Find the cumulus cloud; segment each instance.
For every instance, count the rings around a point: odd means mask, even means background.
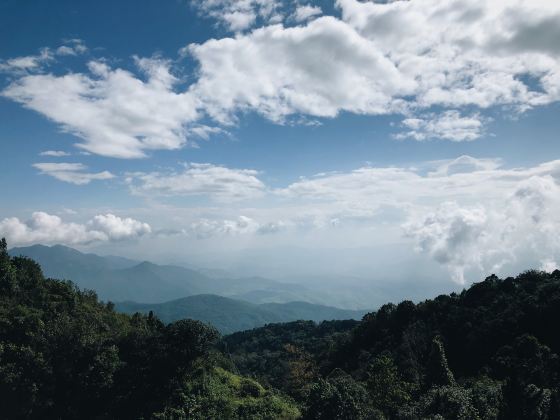
[[[37,56],[15,58],[1,63],[0,68],[21,70],[20,74],[1,94],[42,114],[83,140],[77,145],[88,152],[119,158],[140,158],[151,150],[180,148],[186,144],[188,133],[208,115],[216,124],[234,124],[244,111],[257,112],[277,123],[335,116],[342,112],[370,115],[396,114],[405,116],[401,138],[439,138],[454,141],[474,140],[484,133],[483,111],[492,107],[504,107],[518,113],[560,100],[560,56],[557,39],[560,22],[560,3],[548,0],[466,1],[419,0],[386,2],[336,1],[341,17],[322,16],[305,23],[290,27],[285,7],[275,0],[201,0],[195,4],[201,13],[216,18],[231,30],[238,32],[235,36],[187,45],[180,53],[190,55],[197,65],[196,75],[186,88],[171,72],[171,62],[163,58],[136,58],[136,71],[111,68],[102,59],[89,62],[90,72],[56,75],[38,71],[55,54],[47,49]],[[299,5],[300,20],[316,11],[311,5]],[[66,44],[65,53],[76,52],[81,44]],[[440,115],[433,114],[433,109],[441,109]]]
[[[219,121],[226,122],[231,121],[231,113],[243,109],[254,110],[275,121],[283,121],[286,116],[298,113],[321,117],[333,117],[343,110],[356,113],[381,114],[397,110],[399,104],[394,101],[400,96],[414,93],[415,81],[405,78],[390,60],[385,56],[369,41],[346,24],[332,17],[323,17],[310,22],[307,26],[287,28],[277,25],[257,29],[247,35],[211,41],[189,47],[189,51],[200,63],[199,78],[190,91],[202,101],[206,112]]]
[[[481,267],[483,257],[490,251],[485,245],[493,233],[487,230],[488,217],[484,208],[459,208],[456,203],[446,203],[417,223],[409,223],[405,225],[405,233],[416,240],[418,250],[427,253],[438,262],[449,267],[454,280],[461,285],[465,283],[464,271],[466,267],[472,266]]]
[[[183,196],[207,196],[218,201],[227,201],[254,198],[262,195],[266,186],[257,178],[258,172],[254,170],[244,169],[235,169],[209,164],[190,163],[181,171],[168,172],[134,173],[128,174],[127,181],[134,193],[144,195]]]
[[[160,149],[176,150],[185,144],[185,125],[195,119],[197,114],[193,100],[188,93],[175,93],[174,87],[178,80],[170,73],[169,62],[159,59],[136,59],[137,68],[146,76],[147,80],[143,80],[130,72],[120,69],[111,69],[105,62],[93,61],[89,63],[90,74],[72,73],[59,77],[51,74],[26,75],[13,82],[1,93],[6,97],[18,102],[60,124],[64,130],[82,139],[77,146],[89,152],[105,156],[124,158],[137,158],[146,156],[146,151]]]
[[[88,184],[93,180],[102,180],[111,179],[115,177],[113,174],[108,171],[104,171],[96,173],[84,172],[88,167],[80,163],[36,163],[32,166],[39,169],[40,173],[53,177],[59,180],[77,185],[83,185]],[[55,155],[51,154],[48,156],[65,156],[60,154]]]
[[[416,240],[418,249],[431,255],[435,260],[449,268],[455,281],[461,284],[465,284],[465,270],[475,267],[482,271],[499,269],[503,264],[528,254],[541,261],[541,269],[551,271],[556,265],[555,259],[560,253],[560,241],[555,233],[560,227],[560,187],[551,175],[531,177],[518,183],[510,194],[496,203],[485,203],[473,208],[460,207],[455,203],[447,203],[421,219],[405,225],[405,232]]]
[[[349,172],[321,174],[312,178],[300,180],[275,192],[280,196],[306,204],[323,213],[323,220],[337,220],[341,223],[362,218],[368,226],[381,226],[385,223],[401,224],[406,238],[412,239],[418,251],[426,254],[449,269],[452,278],[460,284],[468,280],[467,272],[486,273],[520,261],[531,264],[548,262],[547,267],[560,258],[560,240],[556,233],[560,227],[560,161],[553,161],[527,168],[505,168],[500,159],[477,159],[467,155],[453,160],[427,163],[418,167],[362,168]],[[388,219],[385,208],[391,209]]]
[[[483,119],[478,113],[464,118],[458,111],[453,110],[446,111],[441,114],[417,118],[408,118],[403,121],[402,124],[406,131],[396,135],[397,139],[412,138],[419,141],[431,139],[443,139],[457,142],[477,140],[483,133]]]
[[[43,212],[34,212],[29,220],[23,221],[15,217],[6,218],[0,221],[0,236],[5,236],[11,245],[26,245],[34,243],[75,245],[86,244],[99,241],[103,242],[137,238],[150,233],[151,229],[149,225],[129,218],[123,218],[110,214],[96,216],[90,221],[84,224],[68,222],[64,222],[60,217]]]
[[[87,225],[89,229],[105,233],[110,240],[121,240],[145,235],[151,233],[151,227],[146,223],[141,222],[131,218],[121,218],[112,214],[108,214],[104,215],[96,215]]]
[[[546,30],[551,19],[557,24],[560,20],[560,6],[554,2],[521,0],[488,2],[480,0],[465,2],[458,0],[443,3],[436,0],[397,2],[382,4],[352,0],[338,0],[344,20],[366,38],[372,39],[381,50],[391,55],[403,73],[417,78],[416,103],[425,106],[440,104],[451,106],[475,105],[483,108],[498,104],[517,104],[521,106],[530,106],[558,99],[551,91],[533,91],[521,80],[521,76],[531,74],[539,80],[558,71],[558,56],[551,51],[547,51],[541,47],[551,42],[554,33]],[[507,40],[515,45],[515,40],[527,25],[538,29],[542,36],[531,48],[505,50],[496,47],[496,40]]]
[[[282,121],[288,115],[300,113],[318,117],[332,117],[343,111],[364,114],[409,113],[435,106],[456,108],[435,118],[408,118],[404,125],[418,125],[421,131],[408,131],[411,137],[435,136],[452,140],[471,140],[480,135],[483,120],[476,114],[464,118],[457,113],[460,107],[473,106],[483,109],[494,106],[513,106],[519,111],[558,100],[559,58],[554,49],[539,46],[554,43],[553,30],[547,31],[550,19],[560,24],[560,6],[552,2],[517,0],[512,2],[461,1],[441,2],[436,0],[381,3],[341,0],[336,3],[342,11],[342,20],[329,16],[316,19],[302,27],[267,26],[234,38],[216,39],[197,45],[190,45],[188,50],[200,62],[200,77],[192,89],[215,118],[227,122],[227,113],[242,109],[253,109],[276,121]],[[526,24],[522,22],[529,22],[540,35],[533,44],[524,42],[525,48],[509,49],[495,46],[497,38],[513,43]],[[531,86],[523,80],[529,75],[537,81],[538,87]]]

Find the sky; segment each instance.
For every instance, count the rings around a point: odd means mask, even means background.
[[[493,273],[506,276],[531,268],[554,271],[560,262],[560,42],[560,3],[548,0],[425,0],[369,1],[187,0],[59,1],[0,0],[0,233],[13,246],[62,244],[93,252],[215,268],[277,278],[359,278],[377,281],[402,278],[439,279],[450,287],[461,287]]]

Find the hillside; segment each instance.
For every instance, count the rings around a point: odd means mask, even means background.
[[[197,320],[211,324],[224,334],[255,328],[266,324],[299,320],[309,320],[319,322],[325,320],[348,319],[360,319],[367,311],[360,311],[346,310],[303,302],[293,302],[282,304],[273,303],[267,304],[254,304],[234,299],[213,295],[197,295],[158,304],[145,304],[133,302],[115,302],[115,308],[119,311],[131,314],[138,312],[147,314],[151,311],[164,322],[172,322],[187,318]]]
[[[290,399],[264,387],[253,379],[236,374],[232,363],[212,348],[219,335],[215,329],[196,321],[184,320],[166,326],[155,317],[136,314],[132,316],[116,313],[111,306],[99,302],[94,293],[77,289],[72,283],[44,278],[39,265],[30,259],[18,257],[9,258],[3,239],[0,243],[0,393],[0,417],[4,419],[135,419],[226,418],[230,419],[265,418],[295,419],[300,417],[300,411]]]
[[[557,330],[560,319],[560,270],[550,274],[536,271],[528,271],[514,278],[501,279],[491,276],[458,294],[443,295],[417,304],[407,301],[386,304],[354,325],[340,322],[316,324],[301,322],[273,325],[224,337],[222,345],[243,374],[250,375],[289,394],[306,406],[308,418],[473,419],[560,419],[560,340]]]

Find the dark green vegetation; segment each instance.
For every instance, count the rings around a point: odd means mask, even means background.
[[[195,319],[212,325],[217,328],[220,333],[225,334],[255,328],[266,324],[293,321],[303,319],[319,322],[323,320],[340,319],[361,319],[365,311],[346,310],[303,302],[255,304],[234,299],[213,295],[196,295],[159,304],[143,304],[132,302],[125,302],[115,303],[115,309],[121,312],[132,314],[136,312],[147,313],[151,311],[160,319],[165,322],[172,322],[186,318]]]
[[[384,305],[376,312],[366,315],[361,322],[324,322],[318,325],[304,322],[268,326],[251,331],[239,332],[224,338],[222,344],[242,373],[253,376],[263,384],[274,386],[298,400],[306,418],[341,419],[560,419],[560,367],[558,355],[560,351],[560,270],[550,274],[529,270],[515,278],[500,279],[492,276],[458,294],[442,295],[418,304],[409,301]]]
[[[132,316],[116,313],[112,304],[100,304],[94,292],[80,291],[72,283],[44,278],[38,265],[28,258],[8,257],[4,241],[0,248],[0,418],[13,418],[276,419],[515,419],[560,419],[560,333],[560,270],[550,274],[533,271],[502,280],[492,276],[458,294],[445,295],[417,304],[408,301],[385,305],[360,321],[298,322],[272,325],[219,338],[216,329],[196,321],[184,320],[165,325],[154,314]]]
[[[133,316],[116,313],[112,306],[100,303],[94,292],[80,291],[70,282],[45,279],[38,264],[27,258],[7,256],[5,240],[0,241],[0,419],[32,418],[37,419],[149,419],[210,419],[242,419],[298,418],[298,408],[286,398],[264,388],[254,380],[234,374],[235,366],[212,348],[219,336],[215,329],[197,321],[185,320],[166,325],[153,316],[137,314]]]

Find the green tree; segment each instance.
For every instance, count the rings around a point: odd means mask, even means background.
[[[1,238],[0,241],[0,292],[5,296],[10,296],[14,292],[16,279],[15,278],[16,272],[12,264],[7,248],[7,243],[5,238]]]
[[[440,336],[436,336],[432,341],[432,346],[427,369],[428,383],[433,386],[451,386],[455,384],[454,376],[449,367],[448,364],[444,346]]]
[[[368,368],[366,385],[374,405],[386,414],[391,415],[397,412],[401,406],[408,404],[411,400],[415,385],[405,381],[399,373],[398,369],[393,360],[389,355],[384,354],[375,358]]]
[[[355,381],[351,376],[340,371],[336,375],[325,380],[321,379],[314,383],[311,387],[304,414],[304,419],[347,420],[374,419],[379,419],[383,418],[382,414],[373,410],[367,391],[364,387]]]
[[[472,401],[472,396],[469,390],[458,386],[445,385],[447,386],[438,386],[431,389],[420,399],[418,410],[422,418],[435,418],[438,416],[443,419],[466,420],[476,420],[480,419],[479,414]]]

